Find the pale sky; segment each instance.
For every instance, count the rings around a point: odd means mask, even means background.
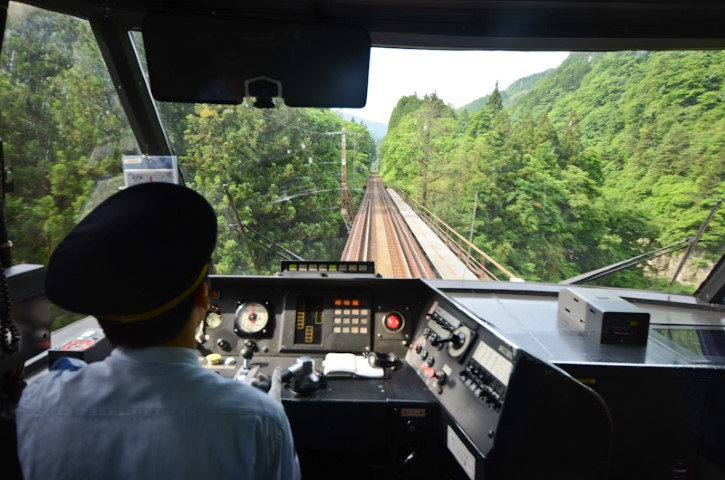
[[[567,56],[569,52],[520,52],[498,51],[446,51],[373,48],[371,53],[367,105],[361,109],[339,109],[344,113],[386,124],[394,107],[402,96],[416,94],[420,97],[434,92],[445,102],[457,108],[492,92],[497,80],[501,91],[520,78],[559,66]]]

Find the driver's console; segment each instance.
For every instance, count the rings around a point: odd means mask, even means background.
[[[605,404],[594,392],[555,367],[533,357],[451,302],[446,295],[420,280],[399,280],[319,272],[278,277],[217,277],[212,279],[212,310],[197,334],[204,353],[202,363],[219,374],[264,387],[275,365],[283,368],[289,383],[283,395],[305,477],[329,476],[331,471],[344,472],[345,478],[527,478],[545,471],[582,478],[605,478],[612,430]]]
[[[291,424],[304,478],[390,479],[667,478],[673,472],[685,472],[681,478],[715,478],[724,471],[718,433],[725,424],[717,399],[725,399],[725,370],[719,357],[701,355],[689,362],[664,335],[676,327],[664,325],[676,310],[679,333],[685,320],[713,326],[696,327],[711,336],[721,316],[694,307],[640,303],[653,317],[647,345],[608,345],[595,341],[564,323],[557,313],[558,286],[386,279],[362,272],[342,274],[327,267],[321,271],[288,273],[277,277],[215,276],[211,278],[212,308],[197,332],[201,365],[231,379],[266,389],[274,367],[282,368],[287,385],[281,396]],[[53,334],[54,346],[72,341],[77,335],[96,335],[91,317]],[[705,468],[716,476],[701,475]]]
[[[438,402],[405,359],[425,302],[426,287],[418,281],[384,280],[375,277],[359,278],[330,274],[325,279],[318,274],[316,279],[307,274],[288,277],[215,277],[211,281],[212,310],[197,333],[203,353],[201,363],[222,375],[265,387],[265,379],[277,365],[283,369],[288,384],[283,393],[283,402],[291,423],[304,477],[311,478],[329,477],[330,472],[340,472],[340,478],[437,478],[443,464],[439,457],[440,412]]]

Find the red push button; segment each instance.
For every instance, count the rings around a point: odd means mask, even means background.
[[[390,332],[395,333],[403,329],[405,322],[404,318],[400,313],[395,311],[387,312],[382,319],[382,322],[385,329]]]
[[[386,327],[390,330],[398,330],[401,326],[402,322],[400,318],[398,316],[391,314],[386,319]]]

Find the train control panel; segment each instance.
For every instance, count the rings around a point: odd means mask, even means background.
[[[442,405],[446,448],[470,478],[532,478],[546,471],[555,478],[606,478],[611,424],[607,408],[600,397],[562,371],[533,357],[504,338],[484,322],[477,322],[443,296],[435,296],[427,303],[405,360],[415,368],[420,378],[437,397]]]
[[[636,479],[646,472],[657,472],[660,478],[683,471],[682,478],[710,478],[701,471],[724,472],[718,432],[725,428],[725,418],[716,406],[725,398],[725,354],[716,348],[722,335],[721,312],[686,304],[664,308],[661,301],[642,297],[627,300],[651,316],[647,344],[604,344],[585,330],[576,330],[556,313],[560,286],[554,286],[380,278],[363,272],[339,272],[327,265],[312,273],[309,269],[275,276],[211,276],[210,283],[211,308],[196,332],[201,365],[223,376],[264,389],[275,366],[287,373],[282,398],[293,432],[304,476],[328,478],[331,472],[345,472],[345,478],[480,480],[539,478]],[[61,346],[88,332],[90,318],[53,334],[53,346]]]
[[[606,468],[611,426],[606,407],[598,395],[559,369],[530,355],[420,280],[397,280],[307,271],[276,278],[218,277],[211,278],[212,309],[199,331],[198,341],[207,354],[202,361],[220,374],[253,382],[261,374],[268,374],[274,366],[304,368],[316,373],[312,381],[291,386],[284,393],[284,400],[307,471],[325,448],[348,446],[335,455],[339,460],[351,451],[372,456],[371,461],[389,465],[397,477],[439,478],[435,472],[442,468],[452,478],[523,478],[534,473],[527,469],[536,464],[562,474],[581,474],[597,479]],[[329,368],[337,354],[351,354],[364,361],[362,370]],[[325,431],[317,415],[334,424],[349,424],[352,439],[336,430]],[[405,436],[403,446],[382,442],[382,438],[398,438]],[[384,367],[375,372],[366,368],[382,358]],[[525,456],[520,447],[541,442],[546,446],[528,449]]]
[[[313,478],[328,475],[330,470],[363,463],[364,467],[345,475],[349,478],[371,478],[384,472],[385,478],[435,478],[441,466],[435,454],[440,417],[438,402],[418,379],[414,371],[403,361],[422,309],[426,288],[421,282],[379,278],[358,272],[352,274],[295,272],[283,277],[239,277],[215,276],[210,279],[211,310],[197,332],[202,364],[221,375],[259,386],[258,379],[268,377],[276,366],[291,373],[282,397],[293,431],[304,475]]]
[[[412,335],[412,327],[417,320],[422,303],[416,299],[416,290],[423,290],[421,285],[402,281],[377,279],[361,280],[330,279],[324,283],[295,278],[279,279],[260,277],[254,280],[241,277],[214,277],[211,282],[211,308],[197,335],[200,344],[211,353],[217,353],[224,356],[239,354],[246,341],[254,341],[257,354],[264,356],[293,356],[305,353],[315,356],[333,352],[363,353],[376,351],[403,352]],[[401,298],[414,298],[405,303]]]

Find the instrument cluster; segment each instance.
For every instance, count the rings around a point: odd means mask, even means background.
[[[197,333],[197,341],[209,352],[226,356],[239,354],[246,340],[254,341],[259,354],[270,356],[307,354],[311,355],[338,352],[360,353],[378,351],[403,353],[411,338],[416,315],[420,308],[415,290],[417,283],[360,279],[349,280],[331,279],[314,282],[315,288],[310,288],[311,282],[301,278],[235,277],[211,277],[211,306]]]

